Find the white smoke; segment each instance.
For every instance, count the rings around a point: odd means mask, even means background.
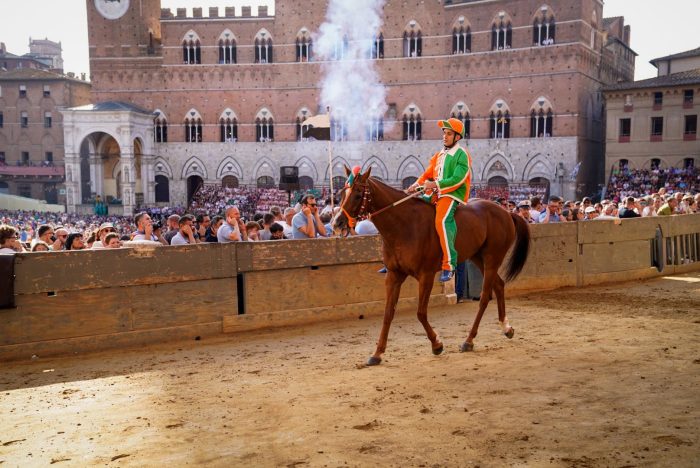
[[[343,122],[349,139],[363,139],[370,122],[383,116],[387,109],[385,88],[380,82],[375,65],[375,60],[369,59],[375,37],[379,35],[382,19],[384,0],[330,0],[325,21],[320,27],[314,41],[315,52],[321,60],[329,60],[323,66],[324,76],[322,82],[321,103],[325,112],[326,106],[330,106],[332,119]],[[385,124],[384,131],[389,130]]]

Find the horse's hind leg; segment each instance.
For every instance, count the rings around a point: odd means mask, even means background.
[[[513,338],[514,334],[514,328],[510,326],[506,315],[505,304],[505,281],[497,274],[496,277],[493,288],[497,299],[499,323],[504,334],[508,339]]]
[[[474,346],[473,341],[477,334],[478,328],[484,312],[490,300],[491,294],[497,274],[497,269],[489,266],[485,260],[484,265],[484,277],[481,294],[479,305],[479,309],[474,321],[472,328],[465,342],[460,347],[460,351],[464,352],[473,350]]]
[[[390,326],[393,320],[398,300],[401,287],[406,278],[405,274],[396,272],[389,270],[385,281],[386,291],[386,295],[385,312],[382,327],[375,352],[367,361],[367,366],[377,365],[381,363],[381,357],[386,350],[386,348]]]
[[[418,319],[425,329],[427,336],[431,342],[433,354],[438,355],[442,353],[443,349],[443,344],[434,330],[429,323],[427,317],[428,305],[434,282],[434,274],[430,275],[427,274],[422,276],[419,282],[419,302],[417,314]]]

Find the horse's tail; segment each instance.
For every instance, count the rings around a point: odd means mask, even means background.
[[[507,282],[514,280],[521,272],[527,260],[529,254],[531,238],[530,230],[526,221],[517,214],[511,213],[512,218],[515,225],[516,235],[515,245],[507,264],[505,278]]]

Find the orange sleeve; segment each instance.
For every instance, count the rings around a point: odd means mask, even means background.
[[[423,185],[427,179],[435,179],[434,173],[439,153],[439,152],[434,154],[431,158],[428,166],[423,174],[418,178],[417,182],[419,185]]]

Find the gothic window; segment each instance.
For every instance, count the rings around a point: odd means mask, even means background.
[[[227,29],[223,32],[219,38],[218,46],[219,52],[219,64],[233,64],[237,63],[237,58],[236,41],[235,37],[231,31]]]
[[[499,19],[495,20],[492,25],[492,42],[491,46],[492,50],[500,50],[512,48],[512,26],[510,20],[505,20],[499,15]]]
[[[186,114],[184,121],[185,135],[185,141],[193,143],[194,142],[198,142],[198,143],[203,141],[203,122],[200,114],[196,110],[192,109]]]
[[[555,20],[553,15],[547,6],[542,6],[535,17],[533,25],[533,45],[538,46],[545,46],[555,44],[556,25]]]
[[[545,138],[553,136],[553,113],[551,104],[545,97],[541,96],[532,104],[530,115],[530,138]]]
[[[256,35],[254,44],[255,54],[255,63],[273,63],[272,39],[270,33],[263,29]]]
[[[471,29],[469,25],[465,23],[465,18],[461,15],[453,27],[452,36],[452,55],[471,53]]]
[[[191,30],[185,34],[182,44],[183,54],[183,63],[188,64],[201,64],[201,49],[199,36],[193,31]]]
[[[303,133],[306,131],[308,126],[304,126],[303,124],[306,120],[312,116],[311,112],[305,106],[297,113],[296,120],[296,141],[307,141],[307,138],[303,138]]]
[[[420,26],[416,22],[415,20],[410,21],[405,30],[403,38],[404,57],[418,57],[422,56],[422,35]]]
[[[370,119],[367,128],[367,141],[383,141],[384,139],[383,130],[384,132],[384,126],[383,117],[380,116]]]
[[[343,60],[347,53],[349,45],[347,35],[345,35],[342,40],[334,42],[333,51],[331,58],[333,60]]]
[[[344,118],[331,118],[331,139],[334,141],[346,141],[348,132],[347,129],[347,124]]]
[[[312,41],[309,32],[306,28],[302,28],[302,30],[298,33],[295,44],[296,50],[296,62],[308,62],[312,60],[313,51],[312,46]]]
[[[258,113],[255,120],[256,130],[256,142],[270,142],[274,141],[274,120],[272,114],[266,109],[261,109]]]
[[[167,133],[168,129],[167,120],[165,115],[161,110],[157,110],[153,113],[155,114],[154,123],[154,141],[158,143],[164,143],[168,141]]]
[[[471,124],[470,116],[470,112],[468,108],[464,102],[459,102],[452,108],[450,117],[456,118],[462,122],[464,126],[465,132],[465,139],[469,138],[470,134],[470,122]]]
[[[370,54],[370,59],[384,59],[384,37],[381,31],[377,37],[377,35],[373,36],[372,41],[372,48]]]
[[[51,112],[45,112],[44,117],[44,127],[47,128],[51,128],[52,126],[52,116]]]
[[[404,110],[403,117],[403,140],[413,141],[422,140],[422,126],[421,113],[415,104],[411,104]]]
[[[236,114],[231,109],[227,108],[222,113],[219,120],[220,132],[220,142],[232,143],[237,141],[238,137],[238,122]]]

